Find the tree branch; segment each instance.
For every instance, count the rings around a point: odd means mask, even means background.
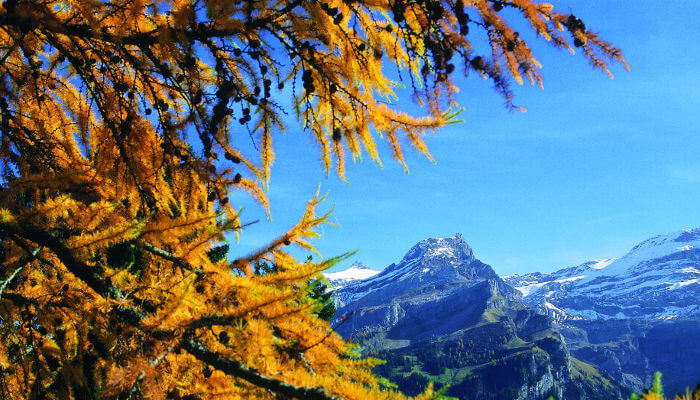
[[[342,400],[342,399],[328,394],[320,387],[310,388],[297,386],[272,378],[263,375],[253,369],[238,361],[223,357],[218,354],[211,351],[202,343],[193,339],[185,339],[182,343],[182,348],[199,360],[222,371],[228,375],[243,379],[259,387],[267,389],[279,394],[300,399],[309,400]]]
[[[140,385],[146,377],[146,371],[142,370],[137,377],[128,394],[126,398],[130,398],[138,392],[140,391]],[[175,346],[170,346],[156,358],[150,361],[150,365],[155,368],[159,363],[165,359],[168,354]],[[123,392],[117,397],[119,398]]]
[[[182,348],[190,353],[199,360],[232,376],[240,378],[260,387],[265,388],[277,393],[307,400],[342,400],[328,394],[321,388],[310,388],[296,386],[261,374],[238,361],[222,357],[211,351],[202,343],[192,339],[183,339]],[[122,291],[103,278],[100,268],[89,266],[76,258],[69,249],[58,239],[35,227],[27,225],[21,228],[5,223],[0,223],[0,230],[10,234],[18,236],[51,250],[61,261],[69,271],[82,280],[100,295],[117,299],[126,299]],[[124,305],[113,310],[126,322],[136,327],[146,314],[135,307]],[[147,243],[142,243],[146,250],[177,263],[183,263],[192,269],[191,265],[167,252]],[[12,275],[10,280],[19,272],[19,268]],[[3,290],[9,280],[3,283]]]
[[[15,269],[15,270],[7,279],[0,284],[0,299],[2,298],[2,294],[7,285],[8,285],[23,268],[24,267],[19,267]]]
[[[52,24],[48,24],[44,21],[37,21],[29,17],[22,16],[15,13],[6,13],[0,16],[0,26],[12,26],[27,31],[40,28],[49,32],[87,39],[95,39],[120,45],[132,45],[145,46],[157,44],[159,39],[159,32],[164,29],[168,29],[173,33],[181,34],[191,40],[203,41],[212,38],[220,38],[244,34],[247,30],[231,29],[218,29],[202,25],[187,29],[176,29],[172,27],[154,29],[150,31],[123,36],[116,36],[108,32],[100,32],[95,30],[89,25],[85,23],[65,24],[60,21],[56,21]],[[253,28],[259,28],[269,22],[269,18],[254,20],[248,25]]]
[[[172,262],[176,265],[184,269],[192,272],[198,276],[203,276],[203,271],[193,266],[189,263],[183,259],[176,256],[171,253],[157,247],[147,242],[140,241],[137,245],[141,248],[151,253],[164,259]]]
[[[124,295],[120,290],[103,279],[102,269],[98,267],[91,267],[77,259],[73,254],[72,250],[68,248],[58,239],[47,232],[27,224],[20,228],[6,223],[1,223],[0,228],[6,232],[23,238],[49,249],[58,257],[68,270],[82,280],[96,292],[102,295],[117,299],[123,299]]]
[[[90,266],[77,259],[72,252],[64,243],[47,232],[37,228],[28,224],[24,224],[21,228],[7,223],[0,223],[0,233],[4,233],[17,236],[25,239],[51,250],[71,273],[84,282],[93,290],[98,294],[104,297],[122,300],[128,298],[121,290],[113,285],[108,279],[104,279],[102,267],[94,266]],[[135,321],[137,325],[147,314],[133,306],[127,305],[123,305],[116,307],[114,311],[124,320],[131,321]]]

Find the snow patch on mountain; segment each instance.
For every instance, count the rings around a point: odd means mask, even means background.
[[[589,268],[597,270],[600,270],[608,266],[613,262],[617,260],[619,258],[607,258],[609,259],[592,260],[593,264],[589,265]]]
[[[669,286],[666,288],[669,290],[675,290],[687,285],[694,284],[698,283],[700,280],[696,278],[697,279],[692,279],[684,281],[673,283],[669,282]]]
[[[338,289],[358,282],[367,279],[380,273],[382,271],[375,270],[368,267],[359,261],[355,261],[348,269],[342,271],[330,273],[324,273],[326,279],[330,282],[334,289]]]
[[[585,278],[585,275],[578,275],[580,276],[569,277],[561,279],[557,279],[549,281],[539,282],[532,281],[522,286],[514,287],[519,291],[526,297],[530,295],[533,290],[537,290],[549,284],[554,283],[558,283],[573,282],[573,281]]]

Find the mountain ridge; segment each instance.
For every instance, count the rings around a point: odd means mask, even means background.
[[[525,304],[546,313],[558,321],[565,319],[658,318],[671,318],[700,315],[700,304],[688,301],[700,295],[700,227],[652,237],[636,245],[626,254],[620,258],[591,261],[572,267],[564,268],[551,273],[530,273],[505,276],[505,280],[523,294]]]
[[[524,295],[523,303],[552,318],[566,340],[572,356],[600,366],[618,381],[638,392],[649,386],[656,371],[661,371],[666,377],[665,386],[672,393],[685,390],[686,387],[695,385],[700,374],[700,348],[686,344],[700,341],[700,285],[700,227],[655,236],[641,242],[620,258],[587,263],[544,274],[538,272],[509,276],[504,279]]]
[[[461,234],[450,237],[424,239],[413,246],[399,262],[368,278],[356,281],[335,291],[337,333],[359,344],[362,353],[392,360],[392,367],[379,370],[386,376],[396,380],[402,390],[415,390],[427,379],[452,384],[447,394],[461,398],[539,400],[553,395],[560,399],[567,393],[567,399],[579,399],[581,393],[591,394],[595,398],[596,389],[592,383],[573,376],[574,368],[565,342],[546,316],[535,313],[522,304],[522,294],[503,281],[490,266],[477,259]],[[611,384],[605,388],[621,394],[622,389]],[[598,382],[611,382],[603,377]]]
[[[550,390],[555,398],[580,399],[607,399],[613,391],[621,396],[649,387],[656,371],[663,371],[668,392],[679,391],[695,384],[700,372],[700,349],[687,348],[688,340],[700,342],[700,315],[696,299],[700,297],[700,227],[656,236],[641,242],[620,258],[597,259],[549,273],[536,272],[498,277],[491,267],[478,260],[462,236],[424,239],[413,246],[399,262],[368,278],[355,281],[336,291],[334,298],[340,315],[345,317],[338,332],[361,345],[363,351],[392,361],[380,372],[397,381],[401,389],[416,390],[429,380],[452,384],[452,395],[487,398],[493,389],[503,398],[538,399]],[[502,374],[508,369],[521,371],[510,378]],[[599,386],[606,382],[606,392],[602,396]],[[480,388],[475,392],[470,385]]]

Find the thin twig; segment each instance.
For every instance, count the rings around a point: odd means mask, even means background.
[[[128,398],[140,391],[140,386],[141,382],[145,379],[146,375],[146,371],[142,370],[137,377],[127,397]],[[159,363],[165,359],[167,355],[175,346],[171,345],[162,353],[157,357],[150,362],[152,367],[156,367]]]
[[[10,277],[1,283],[0,288],[0,299],[2,296],[2,294],[7,285],[8,285],[23,268],[24,267],[19,267],[15,269],[15,270],[10,276]]]

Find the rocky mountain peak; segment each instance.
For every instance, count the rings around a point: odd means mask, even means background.
[[[357,260],[353,262],[350,267],[352,269],[362,270],[371,269],[371,268],[367,266],[362,262]]]
[[[346,284],[336,290],[334,296],[339,312],[344,310],[367,309],[374,310],[369,314],[376,316],[381,314],[380,309],[389,312],[377,323],[389,326],[396,318],[391,317],[394,308],[406,304],[427,304],[457,296],[460,300],[454,304],[465,302],[471,304],[466,308],[471,310],[479,304],[484,307],[493,298],[502,299],[502,302],[519,301],[520,294],[501,280],[490,266],[475,258],[471,248],[467,244],[460,233],[452,237],[430,238],[422,240],[412,247],[399,263],[390,265],[379,273],[365,279]],[[365,317],[355,316],[353,324],[341,329],[351,329]]]
[[[474,260],[474,255],[472,249],[466,242],[460,233],[456,233],[453,237],[446,237],[428,238],[420,241],[409,250],[404,257],[401,263],[416,259],[445,258],[451,258],[462,261],[469,261]]]
[[[497,278],[497,276],[489,266],[476,259],[471,248],[466,242],[461,234],[458,233],[451,237],[436,237],[423,239],[412,247],[398,264],[391,264],[379,274],[372,278],[373,283],[382,280],[390,281],[405,280],[410,281],[417,285],[421,285],[433,282],[458,281],[469,280],[478,278],[489,279]]]

